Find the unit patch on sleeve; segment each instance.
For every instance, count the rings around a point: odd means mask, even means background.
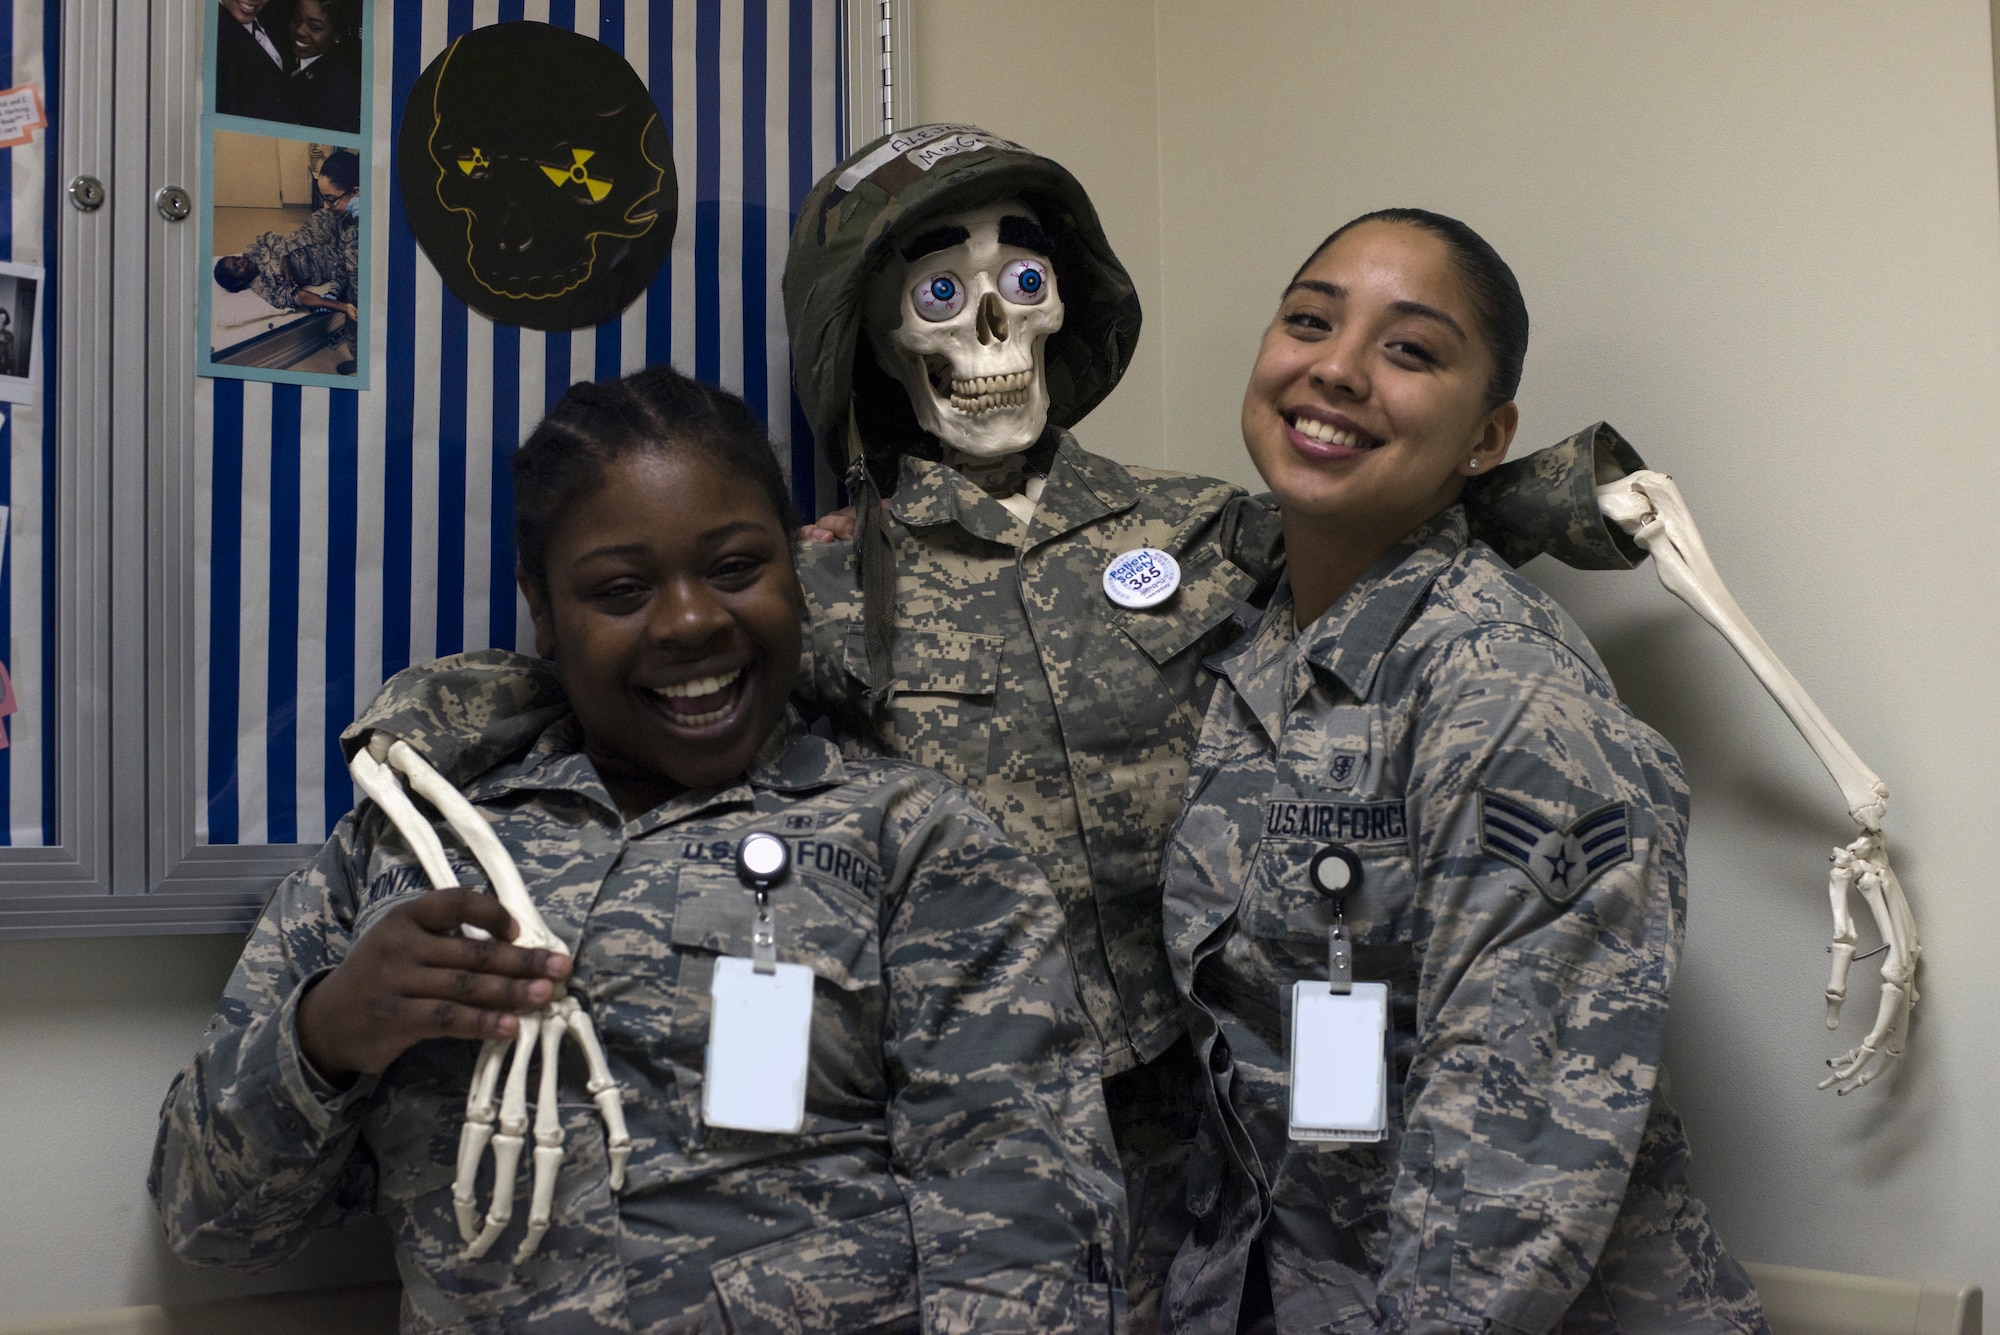
[[[1526,873],[1549,902],[1567,908],[1603,871],[1633,858],[1629,804],[1614,802],[1598,807],[1560,828],[1518,801],[1481,791],[1481,846]]]

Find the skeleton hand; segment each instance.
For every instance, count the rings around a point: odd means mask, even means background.
[[[550,1224],[563,1135],[557,1108],[558,1060],[564,1034],[575,1036],[589,1071],[587,1086],[607,1126],[610,1189],[619,1191],[631,1146],[619,1095],[587,1013],[557,984],[547,1005],[520,1017],[516,1037],[488,1039],[480,1050],[469,1092],[453,1191],[466,1260],[478,1259],[489,1250],[511,1220],[519,1161],[527,1130],[526,1089],[530,1065],[539,1052],[541,1064],[534,1128],[533,1191],[526,1234],[514,1257],[518,1264],[533,1253]],[[349,765],[357,784],[377,803],[407,841],[434,888],[454,888],[458,883],[436,832],[402,790],[396,771],[442,815],[484,870],[501,905],[517,925],[515,947],[567,955],[566,945],[551,932],[535,907],[512,860],[483,817],[406,743],[376,732]],[[490,1142],[495,1169],[492,1205],[481,1226],[473,1183]],[[497,1110],[494,1101],[508,1047],[514,1050]],[[463,929],[469,937],[487,935],[468,923]]]
[[[357,941],[337,968],[314,983],[298,1004],[296,1026],[300,1047],[316,1071],[335,1081],[383,1071],[414,1043],[438,1037],[511,1041],[518,1027],[516,1015],[546,1006],[569,971],[569,959],[558,952],[522,949],[493,940],[470,940],[459,932],[467,923],[504,939],[515,929],[497,900],[469,889],[455,888],[428,894],[393,907]]]
[[[1883,827],[1889,790],[1843,738],[1766,643],[1730,595],[1705,548],[1687,505],[1670,477],[1645,469],[1598,488],[1600,509],[1653,555],[1662,584],[1720,631],[1791,720],[1838,785],[1861,836],[1835,853],[1830,888],[1835,927],[1831,976],[1826,992],[1829,1029],[1837,1027],[1857,941],[1847,893],[1857,886],[1875,918],[1888,956],[1882,967],[1883,988],[1876,1023],[1860,1045],[1828,1063],[1834,1072],[1819,1088],[1839,1085],[1842,1095],[1869,1083],[1901,1055],[1910,1012],[1918,996],[1913,982],[1921,949],[1909,904],[1889,862]]]
[[[1914,981],[1917,960],[1921,953],[1907,900],[1888,858],[1886,842],[1879,831],[1868,831],[1845,847],[1834,850],[1829,886],[1835,924],[1831,975],[1826,993],[1828,1029],[1837,1028],[1850,964],[1855,960],[1856,934],[1849,906],[1849,893],[1857,885],[1874,918],[1887,956],[1882,969],[1882,991],[1875,1023],[1861,1044],[1827,1063],[1833,1072],[1817,1086],[1822,1089],[1838,1085],[1843,1095],[1868,1084],[1901,1057],[1911,1011],[1918,997]]]

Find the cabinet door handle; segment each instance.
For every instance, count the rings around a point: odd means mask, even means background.
[[[69,183],[68,193],[73,206],[81,212],[94,212],[102,206],[106,198],[106,189],[97,177],[81,173]]]
[[[167,185],[159,189],[154,196],[154,205],[160,216],[168,222],[182,222],[192,213],[192,199],[184,189],[176,185]]]

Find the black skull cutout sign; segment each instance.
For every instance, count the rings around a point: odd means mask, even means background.
[[[637,74],[616,51],[590,38],[537,22],[508,22],[473,30],[455,40],[421,75],[406,102],[398,140],[399,182],[411,230],[450,290],[469,306],[499,322],[544,330],[580,329],[614,318],[650,284],[669,252],[677,214],[678,190],[665,123]]]

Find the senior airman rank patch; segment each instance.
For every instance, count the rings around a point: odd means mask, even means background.
[[[1518,801],[1481,791],[1481,846],[1526,873],[1549,902],[1567,908],[1603,871],[1633,858],[1628,803],[1614,802],[1598,807],[1560,828]]]

